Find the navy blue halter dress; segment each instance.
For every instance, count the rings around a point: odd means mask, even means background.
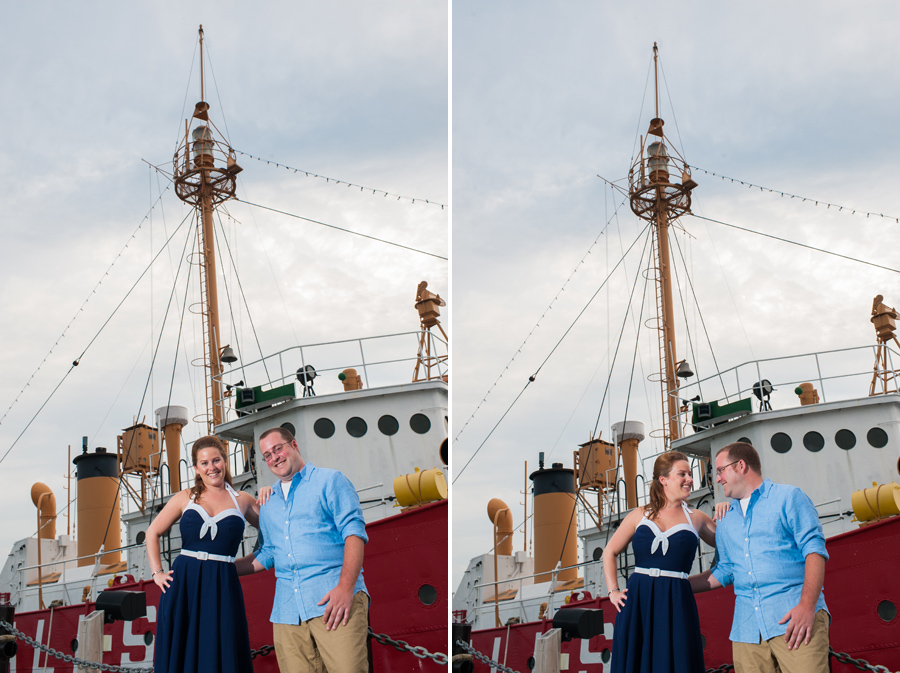
[[[704,673],[704,663],[698,613],[693,593],[687,579],[699,544],[698,534],[690,522],[690,511],[685,505],[684,510],[687,520],[662,532],[656,523],[645,517],[639,523],[631,541],[636,567],[627,582],[626,602],[615,620],[612,659],[612,672],[617,673]],[[656,570],[662,570],[663,574],[656,575]]]
[[[227,487],[235,505],[211,518],[201,506],[193,502],[185,508],[180,523],[183,550],[173,563],[172,582],[160,599],[154,658],[154,673],[253,673],[247,623],[242,591],[233,561],[243,536],[245,521],[231,488]]]

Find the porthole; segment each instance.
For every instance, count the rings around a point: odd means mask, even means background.
[[[789,435],[781,432],[772,435],[770,442],[772,449],[778,453],[787,453],[792,447],[792,441]]]
[[[429,584],[423,584],[418,591],[418,598],[423,605],[429,606],[434,604],[437,600],[437,591],[435,587]]]
[[[852,431],[845,429],[840,429],[835,435],[835,442],[840,449],[847,450],[853,449],[856,443],[856,439],[855,435]]]
[[[445,438],[441,443],[439,451],[440,457],[443,465],[449,465],[448,448],[448,438]]]
[[[150,631],[146,631],[143,637],[144,644],[148,647],[153,644],[154,638],[154,634]]]
[[[593,550],[592,555],[592,559],[595,561],[599,561],[602,557],[603,552],[603,548],[602,547],[598,547]]]
[[[397,433],[399,429],[399,424],[396,418],[390,415],[382,415],[378,421],[378,428],[384,435],[391,436]]]
[[[367,424],[362,418],[356,417],[351,417],[346,424],[346,430],[352,437],[359,438],[365,435],[367,431]]]
[[[139,545],[143,544],[146,537],[146,535],[145,531],[139,531],[136,536],[135,538],[135,542]]]
[[[740,442],[750,444],[752,445],[752,443],[749,438],[745,437],[742,437],[738,439],[737,442]]]
[[[330,419],[326,418],[320,418],[314,422],[314,431],[317,436],[323,439],[327,439],[333,436],[335,432],[335,425]]]
[[[527,658],[526,665],[528,669],[528,670],[533,671],[535,667],[536,663],[535,656],[531,656]]]
[[[431,429],[431,421],[426,415],[419,413],[415,413],[410,419],[409,423],[412,430],[419,434],[425,434]]]
[[[883,600],[878,604],[877,609],[878,614],[881,619],[886,622],[891,622],[897,617],[897,609],[894,603],[889,600]]]
[[[875,448],[883,448],[888,442],[888,437],[886,432],[881,427],[874,427],[867,432],[867,439],[868,443]]]
[[[601,652],[601,661],[604,663],[609,663],[611,659],[611,650],[608,648],[604,648]]]
[[[824,438],[819,432],[813,431],[809,431],[804,435],[803,440],[804,447],[811,452],[818,452],[822,450],[825,442]]]
[[[296,437],[296,430],[293,424],[289,422],[284,422],[280,427],[290,433],[294,437]]]
[[[71,650],[73,654],[77,652],[79,644],[77,639],[72,639],[70,643]]]

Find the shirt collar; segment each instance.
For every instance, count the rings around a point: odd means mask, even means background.
[[[310,463],[305,463],[303,468],[292,477],[292,483],[299,481],[308,481],[311,477],[312,473],[316,468]],[[273,484],[273,490],[279,492],[281,491],[281,480],[279,479]]]
[[[752,499],[753,493],[759,491],[759,497],[768,497],[769,492],[774,483],[769,479],[767,478],[763,480],[761,485],[750,494]],[[740,508],[740,499],[732,499],[730,505],[730,509],[736,509]]]

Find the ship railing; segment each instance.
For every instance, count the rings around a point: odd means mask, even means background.
[[[237,364],[217,377],[226,390],[226,396],[221,405],[227,406],[239,389],[257,387],[271,389],[299,380],[298,375],[310,364],[316,371],[311,388],[315,395],[339,393],[345,391],[338,375],[346,369],[355,369],[361,378],[364,389],[378,388],[412,382],[417,363],[429,364],[424,370],[430,373],[430,380],[446,380],[449,375],[448,343],[440,336],[425,330],[398,333],[373,337],[326,342],[291,347],[250,362]],[[302,381],[296,385],[296,396],[308,394]]]
[[[558,584],[558,577],[561,572],[568,570],[578,570],[601,563],[600,561],[589,561],[528,575],[520,575],[491,582],[478,583],[473,589],[475,596],[475,600],[473,613],[481,613],[485,610],[494,611],[494,596],[516,589],[517,598],[500,602],[500,609],[504,611],[503,616],[506,620],[513,616],[517,616],[526,621],[525,603],[532,599],[528,597],[521,597],[523,587],[546,585],[548,589],[547,594],[540,594],[540,602],[547,602],[548,606],[546,614],[550,614],[565,603],[571,592],[560,591],[556,593],[554,590]],[[535,583],[534,579],[548,575],[552,575],[550,582]],[[508,606],[517,606],[519,615],[509,615]],[[486,591],[493,586],[493,591]],[[537,595],[533,599],[537,601]]]
[[[768,381],[772,389],[766,400],[772,409],[796,408],[800,403],[794,389],[804,383],[813,383],[821,403],[858,398],[868,396],[873,377],[885,377],[890,383],[877,385],[878,391],[900,394],[900,377],[891,375],[900,364],[900,353],[886,345],[868,345],[863,346],[821,351],[775,358],[753,360],[689,383],[683,383],[677,392],[672,394],[679,402],[681,427],[688,433],[692,427],[693,402],[726,404],[749,398],[755,398],[759,406],[764,405],[760,395],[765,392],[762,382]],[[878,355],[882,347],[888,369],[880,369]]]
[[[37,585],[29,586],[28,572],[36,570],[58,572],[62,565],[61,576],[52,582],[45,580],[40,587],[46,592],[55,590],[54,595],[63,594],[67,605],[82,603],[81,593],[74,597],[69,594],[70,584],[74,583],[80,591],[87,580],[93,589],[107,586],[111,576],[96,574],[103,564],[99,560],[109,553],[125,552],[146,546],[142,542],[109,549],[104,549],[95,553],[72,557],[59,558],[38,564],[26,565],[12,569],[16,578],[11,585],[15,588],[14,602],[23,597],[28,589],[37,590]],[[94,565],[77,566],[77,561],[93,558]],[[85,578],[82,573],[90,572],[90,577]],[[74,577],[66,577],[73,572],[77,573]],[[136,576],[141,577],[142,573],[137,572]],[[129,565],[129,571],[135,570]],[[78,572],[82,568],[90,569]],[[44,596],[50,599],[45,592]]]

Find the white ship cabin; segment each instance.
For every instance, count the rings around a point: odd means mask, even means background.
[[[714,457],[719,449],[735,441],[747,441],[759,450],[764,476],[775,482],[795,484],[803,489],[817,508],[826,538],[858,528],[870,519],[897,514],[900,497],[900,435],[900,380],[894,374],[894,363],[900,364],[900,354],[883,346],[872,346],[746,363],[725,372],[684,385],[679,389],[680,421],[686,435],[672,442],[672,448],[692,458],[695,488],[688,505],[712,514],[715,503],[726,498],[714,480]],[[613,429],[612,443],[601,442],[612,454],[606,468],[609,477],[575,485],[581,562],[556,567],[549,581],[538,581],[544,569],[535,568],[535,560],[523,552],[499,555],[495,580],[493,553],[472,559],[453,597],[454,620],[473,624],[473,628],[489,628],[501,623],[532,621],[557,610],[571,594],[586,591],[593,596],[607,595],[600,557],[620,518],[628,511],[618,452],[624,442]],[[635,481],[640,506],[648,501],[643,482],[651,477],[656,453],[641,445],[639,472]],[[700,572],[711,565],[715,551],[702,543],[692,572]],[[628,551],[619,558],[619,569],[626,572],[631,562]],[[578,582],[562,579],[568,569],[579,572]],[[561,558],[560,547],[555,546],[551,557]],[[535,531],[534,549],[540,545]],[[493,597],[499,594],[498,609]]]
[[[366,339],[340,341],[290,348],[249,364],[238,364],[220,377],[228,407],[227,420],[216,428],[216,435],[229,443],[231,470],[235,487],[256,494],[261,486],[274,485],[275,480],[258,451],[259,435],[273,427],[284,427],[296,437],[305,462],[342,471],[356,487],[367,523],[398,514],[412,496],[411,491],[420,489],[445,498],[448,433],[448,397],[446,343],[427,332],[413,332]],[[141,544],[150,516],[137,511],[122,516],[128,524],[128,543]],[[181,549],[176,526],[163,543],[163,557]],[[248,526],[241,553],[250,553],[256,541],[256,530]],[[182,487],[193,482],[192,466],[182,464]],[[422,358],[415,355],[423,337],[432,340]],[[142,548],[132,557],[137,566],[145,556]]]

